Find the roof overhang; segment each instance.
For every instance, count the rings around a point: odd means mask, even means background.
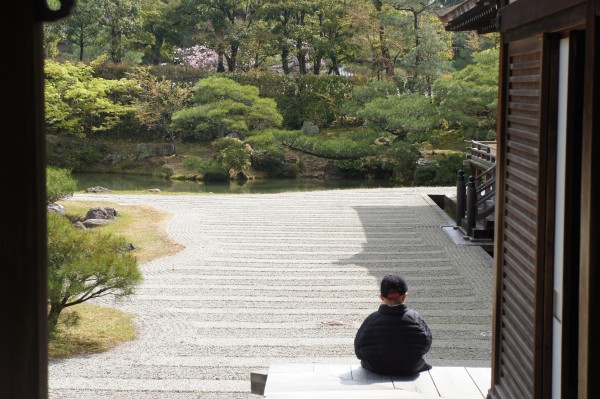
[[[446,31],[476,31],[481,34],[489,33],[498,31],[497,14],[498,9],[496,0],[468,0],[457,5],[440,10],[436,13],[441,22],[445,24]]]

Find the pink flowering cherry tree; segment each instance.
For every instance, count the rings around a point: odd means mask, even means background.
[[[203,45],[196,45],[186,48],[178,48],[175,53],[174,59],[174,63],[180,65],[197,69],[213,71],[217,71],[218,60],[218,56],[217,52]]]

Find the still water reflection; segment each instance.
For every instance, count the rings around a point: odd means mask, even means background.
[[[235,194],[240,193],[274,193],[296,191],[309,191],[339,189],[390,187],[394,186],[387,180],[341,179],[320,180],[314,179],[260,179],[243,182],[214,182],[210,183],[186,181],[177,181],[149,176],[97,173],[74,173],[73,177],[77,183],[77,191],[83,191],[88,188],[99,186],[115,191],[145,191],[156,188],[166,192]]]

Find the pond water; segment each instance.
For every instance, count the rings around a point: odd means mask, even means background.
[[[177,181],[150,176],[119,174],[95,173],[73,173],[72,177],[77,181],[77,191],[83,191],[88,188],[99,186],[115,191],[145,191],[156,188],[166,192],[197,193],[239,194],[258,193],[275,193],[295,191],[307,191],[340,189],[365,188],[394,187],[388,180],[348,179],[331,179],[327,180],[309,179],[259,179],[242,182],[207,182]]]

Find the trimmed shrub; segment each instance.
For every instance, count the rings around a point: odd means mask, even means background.
[[[244,137],[254,132],[260,131],[270,127],[280,127],[283,120],[273,99],[260,97],[258,89],[251,85],[243,85],[222,76],[212,76],[197,83],[195,87],[191,107],[185,108],[174,113],[172,119],[172,128],[188,141],[199,140],[210,140],[223,137],[230,134],[237,134]]]
[[[76,189],[76,182],[71,176],[71,170],[53,167],[48,167],[46,177],[47,203],[52,203],[62,199],[70,197]]]

